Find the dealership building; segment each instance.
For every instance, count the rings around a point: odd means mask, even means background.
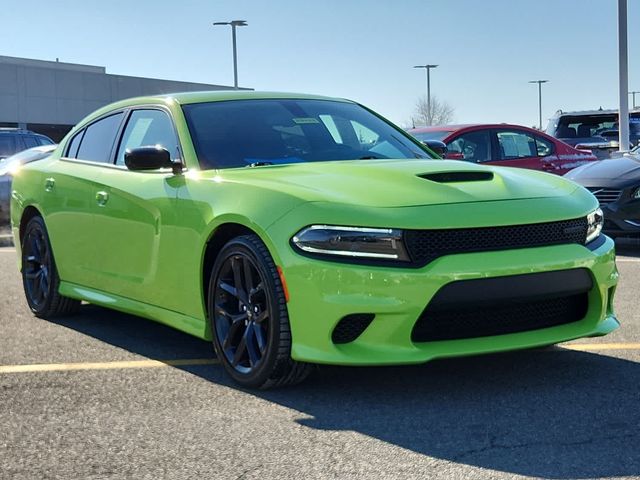
[[[0,56],[0,127],[17,127],[31,130],[48,136],[57,142],[80,120],[89,113],[111,102],[130,97],[185,91],[220,90],[233,90],[231,86],[196,83],[108,74],[105,67],[59,62]]]

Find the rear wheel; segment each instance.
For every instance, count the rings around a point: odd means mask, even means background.
[[[76,313],[80,305],[80,301],[62,296],[58,292],[60,281],[44,221],[41,217],[35,216],[27,224],[22,242],[22,275],[24,291],[29,307],[36,316],[46,319]]]
[[[284,292],[276,266],[262,241],[256,235],[244,235],[231,240],[223,247],[211,271],[208,296],[208,309],[213,335],[214,348],[224,368],[234,380],[245,387],[258,388],[268,388],[293,384],[302,381],[311,371],[311,365],[291,360],[291,336]]]

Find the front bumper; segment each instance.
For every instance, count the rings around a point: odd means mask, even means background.
[[[307,258],[291,250],[282,252],[278,260],[283,269],[290,295],[288,306],[293,341],[292,354],[294,359],[307,362],[349,365],[374,365],[422,363],[437,358],[470,355],[542,346],[584,337],[605,335],[619,327],[611,305],[618,277],[613,241],[606,236],[601,245],[593,251],[581,245],[564,245],[501,251],[452,255],[440,258],[420,269],[412,269],[350,265]],[[426,342],[412,342],[411,336],[414,325],[428,303],[442,287],[454,281],[573,269],[586,268],[594,282],[588,294],[588,308],[583,320],[553,327],[495,336]],[[332,332],[341,318],[356,313],[374,313],[375,318],[362,334],[350,343],[336,344],[332,342]]]

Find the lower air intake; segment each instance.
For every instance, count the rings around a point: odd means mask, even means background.
[[[375,316],[374,314],[352,314],[344,317],[337,324],[332,333],[332,340],[334,344],[343,344],[352,342],[360,336],[373,320]]]
[[[588,293],[592,286],[591,277],[586,269],[562,270],[561,271],[452,282],[441,289],[423,311],[414,326],[411,339],[415,342],[424,342],[482,337],[516,333],[558,326],[582,320],[586,316],[588,309]]]

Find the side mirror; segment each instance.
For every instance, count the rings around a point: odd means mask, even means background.
[[[437,140],[425,140],[421,142],[434,152],[443,158],[447,151],[448,151],[445,143],[441,141]]]
[[[126,150],[124,158],[125,164],[129,170],[136,171],[140,171],[155,170],[163,168],[171,168],[174,174],[178,174],[182,172],[183,165],[179,162],[172,162],[170,152],[159,144],[155,146],[143,146]]]

